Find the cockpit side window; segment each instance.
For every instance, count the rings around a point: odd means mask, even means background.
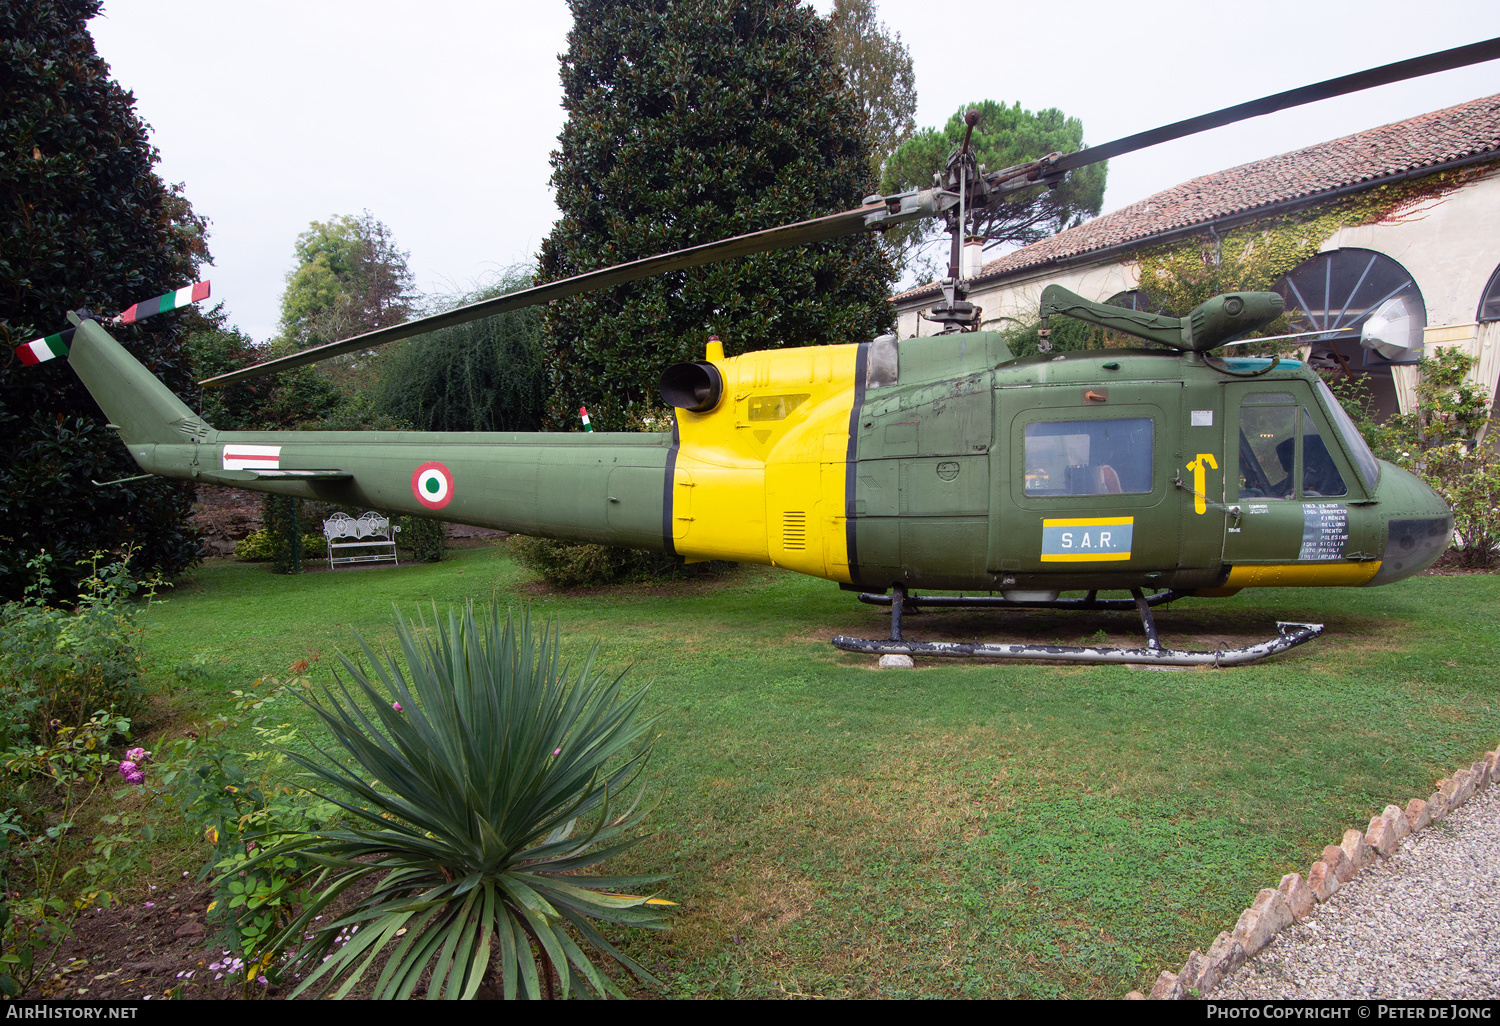
[[[1348,488],[1330,447],[1310,409],[1288,393],[1249,393],[1241,402],[1239,435],[1239,497],[1244,498],[1290,499],[1346,496]]]
[[[1348,495],[1348,489],[1309,410],[1303,407],[1303,428],[1302,436],[1303,454],[1302,495],[1306,497],[1336,497]]]
[[[1290,499],[1295,497],[1296,422],[1298,409],[1293,396],[1283,393],[1253,393],[1244,397],[1240,412],[1239,445],[1239,497],[1244,498]]]

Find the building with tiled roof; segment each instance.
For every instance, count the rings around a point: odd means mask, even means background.
[[[1464,168],[1471,169],[1462,184],[1382,222],[1338,229],[1292,273],[1286,293],[1290,310],[1301,305],[1302,325],[1330,329],[1326,351],[1336,350],[1368,380],[1385,409],[1408,408],[1415,383],[1415,361],[1425,344],[1467,344],[1481,360],[1475,374],[1494,392],[1500,368],[1500,214],[1500,146],[1500,94],[1193,179],[1046,239],[989,261],[968,277],[969,299],[983,309],[981,327],[989,329],[1034,323],[1041,288],[1055,282],[1093,299],[1131,305],[1150,302],[1150,282],[1142,282],[1139,253],[1171,243],[1216,235],[1265,219],[1317,207],[1366,190]],[[1414,324],[1410,354],[1393,361],[1359,345],[1357,328],[1383,304],[1398,303]],[[896,295],[899,335],[933,334],[941,327],[920,318],[940,297],[935,284]]]

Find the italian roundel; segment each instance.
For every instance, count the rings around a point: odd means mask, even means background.
[[[441,509],[448,505],[453,496],[453,477],[451,472],[443,463],[432,461],[421,464],[415,471],[411,480],[412,490],[417,500],[424,506],[431,509]]]

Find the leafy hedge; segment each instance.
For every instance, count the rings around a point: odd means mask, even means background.
[[[662,553],[515,535],[509,539],[509,550],[524,567],[556,587],[567,588],[637,582],[656,582],[693,579],[717,576],[736,566],[733,562],[714,561],[686,564]]]
[[[31,0],[0,5],[0,342],[9,347],[67,327],[66,312],[80,307],[112,312],[193,281],[207,255],[203,219],[153,172],[157,157],[130,94],[109,78],[109,68],[96,52],[86,24],[100,9],[99,0]],[[74,594],[88,574],[80,565],[95,548],[116,551],[132,545],[139,565],[177,573],[197,559],[198,543],[188,525],[193,490],[187,484],[156,479],[102,489],[91,484],[140,472],[86,390],[60,361],[29,368],[10,358],[0,362],[0,599],[20,599],[28,582],[27,563],[45,549],[55,556],[55,589]],[[153,372],[192,403],[193,384],[174,314],[112,332]]]
[[[81,569],[84,579],[76,608],[55,608],[44,599],[52,590],[50,579],[56,563],[45,552],[32,559],[27,568],[31,576],[24,599],[0,604],[0,749],[42,741],[62,728],[79,729],[99,710],[132,718],[144,708],[145,692],[135,641],[140,629],[137,622],[144,607],[131,602],[143,586],[149,591],[156,581],[136,581],[129,572],[128,557],[103,566],[104,553],[94,553]]]

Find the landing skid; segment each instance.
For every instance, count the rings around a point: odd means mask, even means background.
[[[1046,602],[1014,602],[996,597],[913,596],[897,585],[890,596],[865,593],[858,596],[862,602],[891,606],[891,637],[885,641],[837,636],[831,642],[839,650],[877,655],[890,655],[999,658],[1107,664],[1116,663],[1179,666],[1229,666],[1246,664],[1288,650],[1323,634],[1323,624],[1277,622],[1278,638],[1242,648],[1207,651],[1179,651],[1161,647],[1151,607],[1183,597],[1182,592],[1168,591],[1146,597],[1140,589],[1131,589],[1132,599],[1098,599],[1093,591],[1085,599],[1058,599]],[[922,606],[1000,606],[1083,610],[1135,608],[1139,612],[1147,638],[1147,649],[1133,649],[1087,646],[930,642],[909,641],[902,637],[901,626],[903,612],[918,612]]]

